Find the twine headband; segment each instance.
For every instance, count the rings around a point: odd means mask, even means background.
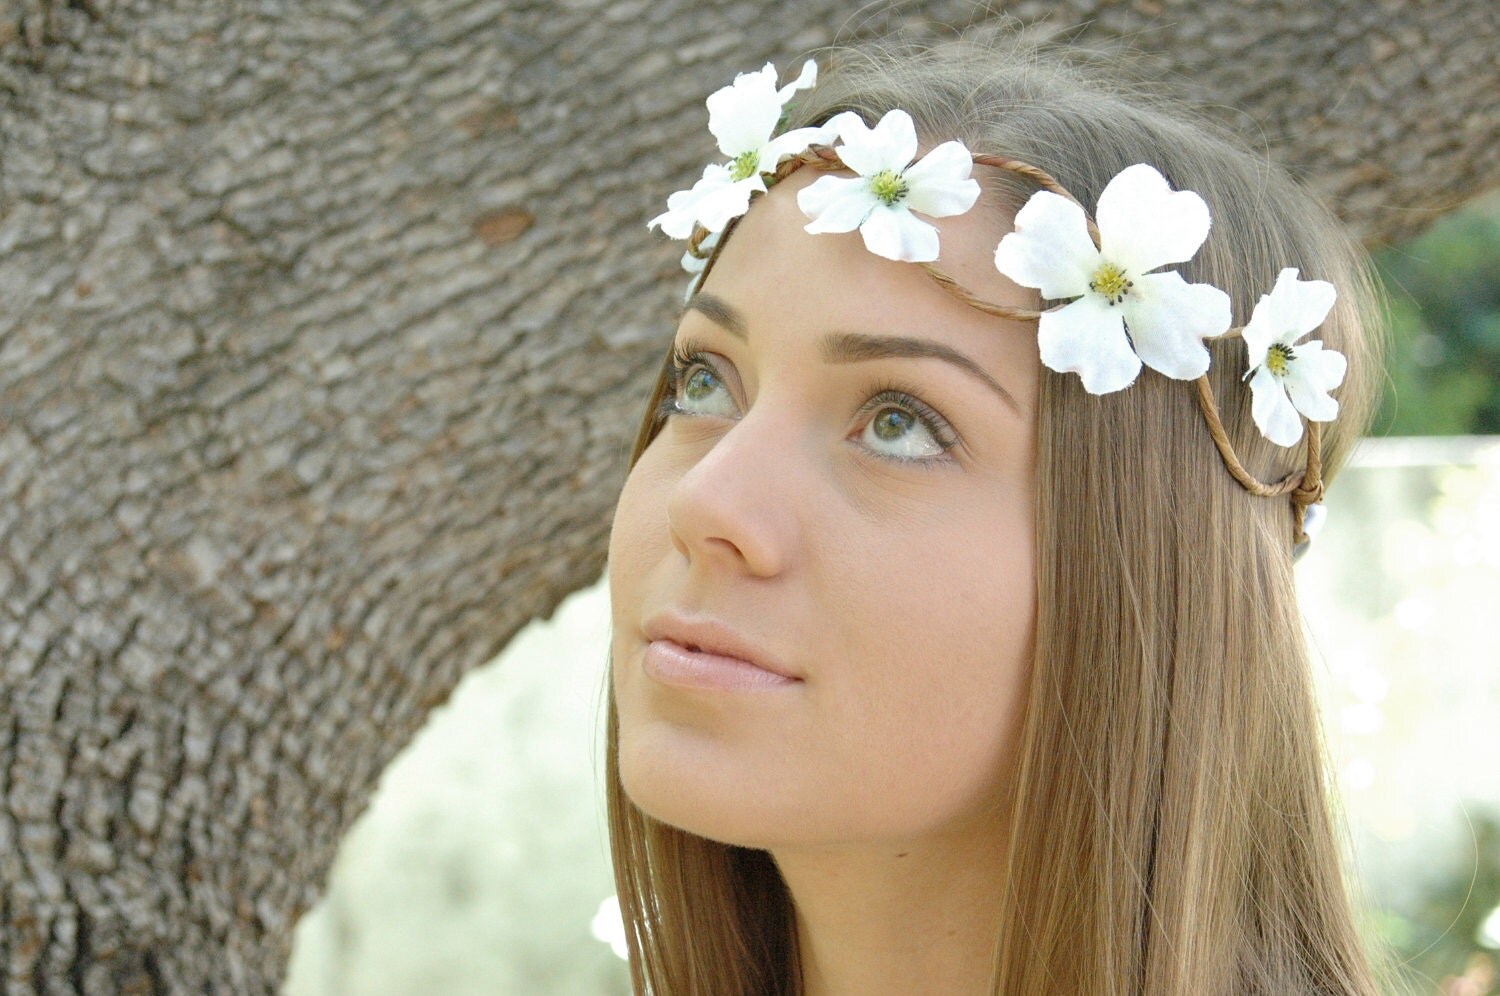
[[[1094,216],[1054,177],[1034,165],[1004,156],[971,152],[956,140],[942,143],[918,157],[914,123],[904,110],[892,110],[872,129],[854,112],[842,112],[821,126],[776,134],[791,96],[816,82],[816,65],[809,59],[798,79],[777,89],[774,66],[744,75],[709,97],[710,127],[729,162],[709,165],[693,188],[670,196],[667,211],[648,223],[688,242],[682,265],[692,274],[689,297],[706,277],[728,235],[754,198],[802,168],[856,176],[823,176],[797,193],[811,233],[860,231],[868,249],[883,257],[916,263],[949,295],[978,311],[1005,319],[1036,323],[1043,364],[1060,373],[1078,373],[1089,393],[1104,394],[1129,387],[1145,365],[1173,379],[1194,381],[1197,403],[1226,470],[1245,491],[1260,497],[1290,497],[1294,515],[1294,556],[1301,556],[1324,517],[1320,423],[1336,418],[1339,405],[1327,394],[1344,379],[1346,359],[1317,340],[1299,341],[1326,319],[1337,293],[1327,281],[1301,281],[1295,268],[1285,268],[1244,325],[1231,327],[1229,296],[1210,284],[1188,284],[1174,271],[1158,272],[1163,265],[1186,262],[1208,237],[1209,208],[1195,192],[1173,190],[1162,175],[1146,163],[1127,167],[1104,187]],[[1043,311],[984,302],[938,267],[938,229],[914,216],[942,217],[963,214],[978,200],[979,186],[970,174],[976,164],[1014,174],[1039,188],[1016,214],[1014,229],[996,246],[995,265],[1004,276],[1050,300],[1074,299]],[[1289,448],[1307,434],[1305,466],[1278,480],[1263,483],[1244,467],[1227,436],[1207,373],[1211,357],[1202,343],[1234,338],[1246,341],[1253,421],[1270,441]]]

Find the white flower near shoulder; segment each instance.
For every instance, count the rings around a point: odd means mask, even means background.
[[[1262,296],[1241,334],[1249,351],[1248,377],[1252,394],[1252,418],[1264,436],[1279,446],[1294,446],[1303,434],[1302,416],[1319,423],[1336,419],[1339,405],[1328,393],[1342,383],[1347,368],[1346,358],[1335,350],[1324,348],[1321,340],[1297,341],[1323,323],[1337,298],[1334,286],[1324,280],[1299,281],[1297,268],[1282,269],[1270,293]]]
[[[1020,286],[1038,289],[1046,299],[1077,299],[1042,314],[1037,329],[1042,362],[1055,372],[1079,372],[1086,391],[1103,395],[1132,385],[1143,363],[1170,378],[1192,380],[1207,372],[1211,358],[1201,339],[1226,332],[1232,319],[1229,296],[1212,285],[1187,283],[1177,271],[1154,272],[1158,267],[1190,260],[1207,238],[1211,221],[1206,203],[1193,191],[1173,191],[1164,177],[1148,164],[1135,164],[1118,173],[1103,189],[1096,207],[1100,246],[1095,248],[1082,207],[1048,190],[1035,193],[1015,216],[1014,231],[1003,237],[995,252],[995,266]]]
[[[659,226],[672,238],[687,238],[698,224],[712,232],[722,231],[729,221],[746,213],[752,194],[767,190],[762,174],[773,173],[781,160],[801,152],[813,144],[827,144],[833,136],[821,128],[800,128],[773,138],[786,105],[797,91],[814,86],[817,74],[814,60],[806,61],[799,78],[777,89],[777,69],[770,63],[757,72],[739,74],[733,83],[708,96],[709,128],[728,164],[709,164],[692,188],[669,195],[666,212],[648,221],[648,228]]]
[[[811,220],[805,230],[811,234],[859,231],[868,250],[892,260],[923,262],[937,260],[940,251],[937,228],[913,216],[913,211],[936,218],[965,213],[978,199],[980,187],[972,177],[972,154],[958,141],[943,142],[917,160],[918,143],[914,123],[905,110],[890,110],[872,130],[853,112],[840,113],[827,126],[837,130],[841,143],[836,149],[840,159],[857,177],[824,176],[798,192],[798,205]]]

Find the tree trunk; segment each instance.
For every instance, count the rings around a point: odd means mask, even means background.
[[[1500,178],[1496,6],[1471,0],[1020,2],[992,15],[970,2],[902,3],[897,14],[857,15],[859,0],[776,4],[751,0],[324,0],[227,3],[155,0],[0,0],[0,691],[0,957],[9,993],[266,992],[280,979],[295,918],[313,902],[338,842],[384,766],[467,669],[492,657],[519,627],[598,574],[629,441],[677,304],[679,248],[645,231],[669,191],[687,185],[711,153],[703,97],[738,72],[892,24],[1052,16],[1047,32],[1086,22],[1085,39],[1127,36],[1332,198],[1367,239],[1401,236]]]

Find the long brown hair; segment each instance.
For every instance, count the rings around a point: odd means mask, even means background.
[[[1374,982],[1353,921],[1328,797],[1320,730],[1292,581],[1292,502],[1251,496],[1228,476],[1196,406],[1192,385],[1145,372],[1132,388],[1102,397],[1086,394],[1076,377],[1041,370],[1038,431],[1038,636],[1019,758],[1010,789],[1007,871],[994,968],[994,993],[1374,993]],[[1332,478],[1371,418],[1379,373],[1372,290],[1361,253],[1320,205],[1275,166],[1185,110],[1108,79],[1095,61],[1058,51],[960,44],[936,49],[842,49],[815,88],[793,103],[791,128],[853,109],[872,123],[893,107],[909,111],[927,143],[958,137],[972,149],[1021,159],[1048,171],[1088,205],[1117,171],[1141,161],[1207,200],[1215,220],[1211,236],[1183,276],[1226,290],[1240,324],[1286,265],[1339,288],[1339,304],[1317,335],[1349,359],[1339,418],[1323,431],[1324,479]],[[763,994],[800,992],[793,904],[768,854],[706,840],[648,818],[622,793],[617,766],[617,719],[612,700],[608,712],[607,788],[616,874],[637,993]],[[1304,453],[1268,444],[1252,424],[1241,342],[1214,342],[1211,379],[1226,429],[1244,465],[1265,481],[1300,467]],[[988,209],[1013,212],[1028,192],[1012,180],[987,177]],[[659,383],[634,451],[638,457],[654,436]]]

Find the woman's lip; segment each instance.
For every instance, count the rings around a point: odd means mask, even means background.
[[[642,629],[647,642],[667,641],[685,650],[731,659],[769,673],[795,681],[800,680],[800,675],[778,662],[732,628],[711,618],[668,611],[650,617]]]
[[[763,668],[744,659],[687,647],[668,638],[651,640],[645,649],[643,668],[647,675],[662,683],[681,687],[732,691],[776,688],[798,684],[799,680]]]

